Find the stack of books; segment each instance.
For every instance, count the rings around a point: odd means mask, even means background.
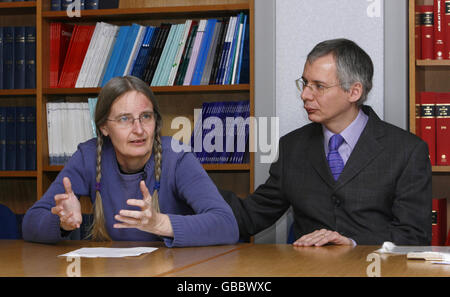
[[[450,166],[450,93],[430,92],[419,92],[416,97],[416,135],[422,138],[428,144],[430,159],[432,165],[446,166]]]
[[[450,5],[448,1],[442,0],[434,0],[433,5],[416,5],[416,18],[415,37],[416,59],[450,59]]]
[[[36,110],[35,106],[11,106],[3,107],[0,107],[0,170],[36,170]]]
[[[36,88],[36,27],[28,26],[17,26],[15,27],[9,26],[0,27],[0,89],[32,89]]]
[[[102,87],[112,78],[117,76],[132,75],[140,78],[152,86],[227,84],[241,84],[249,82],[249,28],[247,15],[242,12],[237,15],[221,19],[186,20],[183,24],[162,23],[159,27],[134,24],[127,26],[118,26],[102,22],[92,25],[74,25],[59,23],[51,23],[50,50],[50,87],[74,88],[93,87]]]
[[[93,112],[96,106],[86,102],[49,102],[46,104],[47,114],[48,148],[49,150],[49,165],[64,165],[77,149],[78,144],[86,141],[94,137],[95,125],[93,125]]]
[[[249,149],[248,140],[249,142],[249,130],[250,110],[249,101],[231,101],[229,102],[207,102],[202,104],[201,118],[196,120],[194,124],[194,130],[191,139],[192,150],[201,163],[248,163]]]

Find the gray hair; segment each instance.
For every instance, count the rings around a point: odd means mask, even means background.
[[[307,63],[312,63],[319,58],[331,54],[335,58],[337,73],[337,78],[341,86],[345,91],[349,91],[350,88],[354,83],[359,82],[363,85],[363,90],[360,99],[356,102],[359,107],[366,101],[369,93],[372,88],[372,81],[374,69],[372,60],[367,53],[354,42],[350,40],[341,38],[343,39],[337,39],[327,40],[317,44],[307,56]]]

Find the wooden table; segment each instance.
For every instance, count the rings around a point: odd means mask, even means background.
[[[188,267],[173,273],[167,273],[166,276],[189,276],[242,277],[246,276],[265,277],[275,276],[290,277],[297,277],[310,276],[314,277],[353,276],[357,277],[376,276],[396,277],[411,276],[450,276],[450,265],[433,264],[422,260],[407,260],[405,255],[386,255],[372,254],[381,247],[375,246],[359,246],[353,247],[345,246],[303,247],[299,248],[289,245],[255,244],[223,255],[202,263]],[[375,268],[377,260],[379,264],[378,268]]]
[[[65,241],[54,245],[33,243],[17,240],[0,240],[0,276],[80,276],[84,277],[95,276],[158,276],[177,271],[241,248],[246,245],[236,245],[203,247],[187,248],[166,248],[162,242],[120,242],[104,243],[85,241]],[[80,264],[77,272],[74,266],[76,260],[58,256],[83,247],[114,247],[118,248],[133,247],[158,247],[156,251],[136,257],[114,258],[80,258]]]
[[[439,265],[420,260],[407,260],[405,255],[385,256],[372,253],[380,247],[374,246],[359,246],[355,247],[341,246],[310,247],[296,248],[291,245],[259,244],[248,244],[187,248],[166,248],[162,243],[128,242],[98,243],[86,241],[67,241],[52,245],[25,242],[20,240],[0,240],[0,276],[68,276],[74,263],[63,257],[57,256],[82,247],[131,247],[142,246],[159,247],[156,251],[136,257],[116,258],[81,258],[79,268],[80,276],[164,276],[177,277],[181,276],[200,277],[274,277],[285,276],[289,277],[306,276],[367,276],[374,273],[383,276],[450,276],[450,265]]]

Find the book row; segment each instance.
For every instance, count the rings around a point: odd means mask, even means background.
[[[198,160],[202,163],[248,163],[249,141],[249,123],[250,111],[249,100],[243,101],[217,102],[206,102],[202,104],[200,118],[194,116],[194,130],[191,137],[191,147]]]
[[[87,9],[85,10],[96,9],[107,9],[118,8],[119,0],[77,0],[79,1],[80,9],[82,10]],[[53,11],[57,11],[66,10],[69,6],[71,4],[75,2],[75,0],[51,0],[51,10]]]
[[[195,121],[191,139],[192,150],[201,163],[248,163],[249,122],[250,110],[249,101],[248,101],[218,102],[203,103],[201,111]],[[49,158],[49,165],[64,165],[76,150],[79,143],[86,141],[96,136],[94,117],[97,98],[89,98],[87,102],[48,102],[46,106],[47,114],[47,123]]]
[[[440,0],[434,0],[433,5],[422,5],[416,6],[416,18],[415,37],[416,59],[450,59],[450,1]]]
[[[15,27],[9,26],[0,27],[0,89],[32,89],[36,88],[36,27],[32,26],[17,26]]]
[[[35,106],[11,106],[3,107],[0,107],[0,170],[36,170],[36,110]]]
[[[59,23],[51,23],[50,28],[50,87],[74,88],[91,87],[102,87],[112,78],[117,76],[132,75],[140,78],[152,86],[231,84],[249,83],[249,30],[247,14],[241,13],[237,15],[218,19],[187,20],[180,24],[163,23],[159,26],[144,26],[134,23],[128,26],[118,26],[102,22],[92,25],[75,25]]]
[[[64,165],[76,150],[79,143],[84,142],[94,137],[94,126],[92,121],[94,109],[91,101],[96,99],[92,99],[88,102],[49,102],[46,104],[47,120],[48,143],[49,155],[49,165]]]
[[[428,143],[431,165],[447,166],[450,165],[450,93],[426,92],[420,92],[416,99],[416,134]]]

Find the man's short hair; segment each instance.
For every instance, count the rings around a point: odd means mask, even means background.
[[[319,58],[332,53],[336,63],[337,73],[337,77],[342,88],[347,92],[353,84],[357,82],[361,83],[363,87],[363,91],[361,96],[357,103],[359,107],[366,101],[369,93],[372,88],[372,81],[374,69],[372,60],[367,53],[354,42],[350,40],[341,38],[342,39],[337,39],[327,40],[317,44],[307,56],[307,63],[312,63]]]

